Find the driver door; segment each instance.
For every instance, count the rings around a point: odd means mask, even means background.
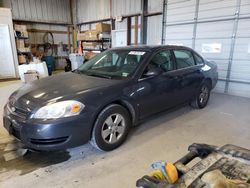
[[[180,88],[178,86],[178,80],[175,79],[177,78],[169,75],[170,72],[175,70],[175,65],[174,56],[171,50],[164,50],[155,54],[146,67],[139,81],[141,92],[139,92],[139,98],[138,96],[139,104],[140,118],[143,118],[155,113],[162,111],[175,105],[176,103],[176,94]],[[147,72],[154,69],[159,69],[161,73],[160,75],[149,77],[145,76]]]

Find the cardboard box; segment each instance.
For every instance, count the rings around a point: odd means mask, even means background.
[[[97,23],[96,26],[96,31],[101,32],[111,32],[111,25],[109,24],[101,23]]]
[[[24,72],[24,77],[25,83],[31,82],[35,80],[38,80],[39,78],[38,72],[34,70],[28,70],[25,74]]]
[[[78,42],[80,40],[99,40],[99,32],[96,30],[88,30],[90,31],[86,31],[83,33],[78,33],[77,38]]]
[[[96,30],[90,30],[85,32],[86,36],[85,35],[86,39],[87,40],[98,40],[99,39],[98,35],[99,37],[99,32]]]
[[[96,54],[97,56],[97,53],[91,52],[86,52],[85,55],[85,59],[88,60],[92,59]]]
[[[26,57],[23,55],[18,55],[18,60],[19,64],[23,64],[26,63]]]
[[[94,42],[83,42],[82,44],[83,48],[95,49],[95,48],[98,44]]]
[[[16,40],[16,45],[17,49],[24,48],[25,48],[25,45],[24,40],[20,39],[21,40]]]
[[[25,47],[23,48],[17,48],[18,51],[22,53],[23,52],[30,52],[30,48]]]
[[[27,26],[26,25],[22,25],[16,24],[15,23],[14,28],[16,31],[25,32],[27,31]]]
[[[22,33],[22,37],[28,38],[28,31],[23,31]]]

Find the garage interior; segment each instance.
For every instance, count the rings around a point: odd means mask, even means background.
[[[134,187],[137,179],[150,172],[149,165],[156,161],[163,160],[174,162],[187,153],[187,147],[193,143],[202,143],[220,146],[231,144],[250,149],[250,115],[250,0],[244,0],[80,0],[1,0],[0,5],[0,132],[0,187],[94,187]],[[190,47],[199,53],[203,57],[216,63],[218,67],[219,78],[216,86],[212,92],[207,107],[201,110],[196,110],[186,105],[155,115],[147,119],[131,130],[127,140],[121,147],[110,152],[103,152],[94,148],[89,144],[57,152],[33,152],[23,153],[19,148],[19,143],[4,129],[2,120],[3,108],[11,94],[23,85],[30,81],[76,69],[83,62],[89,60],[97,54],[113,47],[120,47],[129,45],[177,45]]]

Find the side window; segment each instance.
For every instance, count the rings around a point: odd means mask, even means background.
[[[157,69],[158,68],[162,70],[164,72],[170,71],[174,69],[174,64],[172,59],[171,52],[169,51],[163,51],[161,52],[160,52],[153,57],[146,68],[144,72],[145,73],[153,69]]]
[[[196,64],[203,64],[204,62],[204,61],[200,56],[195,53],[193,53],[196,61]]]
[[[124,65],[135,66],[137,65],[140,59],[140,56],[134,55],[127,55],[124,61]]]
[[[174,50],[174,52],[176,59],[177,69],[185,68],[187,67],[194,66],[195,64],[194,58],[191,51],[185,50]]]

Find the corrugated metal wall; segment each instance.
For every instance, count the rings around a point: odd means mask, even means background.
[[[235,95],[247,97],[250,97],[250,0],[212,0],[208,1],[200,0],[168,0],[166,16],[166,44],[176,44],[188,46],[193,48],[206,58],[214,61],[218,64],[219,76],[220,80],[217,85],[215,90],[219,92],[224,92]],[[162,23],[162,19],[156,19],[156,17],[149,18],[148,27],[148,44],[158,44],[159,38],[161,38],[161,32],[157,32],[157,28],[159,28]],[[221,45],[221,49],[216,52],[210,52],[203,49],[205,45]]]
[[[77,0],[77,19],[78,23],[84,22],[97,20],[102,19],[110,18],[110,11],[109,0],[90,0],[92,1],[86,0]]]
[[[163,5],[163,1],[161,0],[148,0],[148,12],[159,12],[163,10],[162,5]]]
[[[92,1],[86,0],[77,0],[77,11],[78,23],[92,21],[103,19],[106,19],[111,17],[110,8],[110,0],[90,0]],[[122,16],[139,13],[141,12],[141,1],[139,0],[112,0],[112,17]]]
[[[70,7],[69,0],[11,0],[12,13],[13,19],[19,20],[36,21],[46,22],[63,23],[69,23],[71,22],[70,13]]]
[[[160,15],[156,16],[148,17],[147,34],[147,44],[151,45],[158,44],[158,45],[161,44],[162,28],[162,15]]]
[[[15,20],[22,20],[38,22],[67,24],[70,24],[71,20],[70,15],[70,9],[69,0],[1,0],[1,6],[13,9],[12,10],[12,18]],[[27,25],[27,29],[50,30],[63,31],[67,31],[67,27],[58,25],[37,24],[29,23]],[[38,44],[43,43],[43,37],[44,33],[29,33],[30,40],[28,41],[32,44]],[[55,43],[63,42],[65,45],[67,42],[67,34],[53,34]]]
[[[139,0],[112,0],[112,6],[113,8],[112,13],[113,17],[125,15],[141,13],[141,1]]]

